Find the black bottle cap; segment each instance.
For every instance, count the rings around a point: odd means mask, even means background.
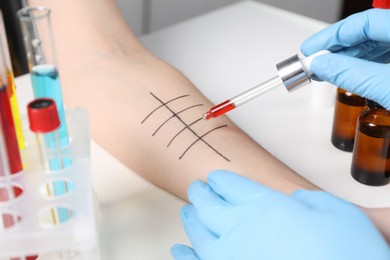
[[[366,103],[368,107],[373,108],[385,109],[385,108],[381,106],[381,105],[374,101],[367,99],[366,98]]]

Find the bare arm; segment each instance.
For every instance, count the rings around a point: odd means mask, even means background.
[[[376,225],[382,233],[386,239],[389,244],[390,244],[390,208],[362,208],[365,212]]]

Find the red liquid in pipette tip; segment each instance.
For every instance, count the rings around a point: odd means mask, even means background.
[[[204,114],[203,119],[208,120],[212,118],[218,117],[236,108],[236,105],[229,100],[227,100],[211,108],[208,112]]]

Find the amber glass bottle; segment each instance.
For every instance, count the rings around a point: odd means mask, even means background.
[[[337,148],[344,151],[352,152],[354,144],[355,133],[356,127],[357,119],[360,113],[364,111],[366,104],[365,99],[361,97],[350,92],[344,90],[340,88],[337,88],[336,101],[334,112],[333,124],[331,140],[332,144]]]
[[[367,100],[368,108],[359,116],[355,140],[355,145],[353,151],[353,156],[351,169],[351,173],[354,179],[364,184],[374,186],[380,186],[389,183],[390,171],[390,112],[373,101]]]

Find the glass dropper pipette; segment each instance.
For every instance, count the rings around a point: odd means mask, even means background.
[[[265,93],[280,86],[283,86],[290,92],[308,84],[311,82],[311,78],[312,73],[310,67],[312,59],[323,54],[330,53],[326,50],[322,50],[307,57],[300,57],[295,55],[281,62],[276,65],[278,73],[278,75],[240,94],[217,105],[208,110],[203,116],[203,119],[207,120],[218,117],[253,99],[264,94]]]

